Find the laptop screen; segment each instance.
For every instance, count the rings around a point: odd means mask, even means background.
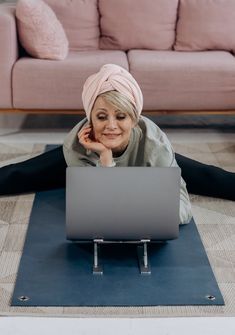
[[[134,240],[147,239],[160,241],[177,238],[179,231],[180,176],[180,168],[176,167],[163,168],[155,167],[117,167],[113,168],[95,167],[68,167],[66,174],[66,226],[67,238],[71,240],[91,240],[100,238],[106,240]]]

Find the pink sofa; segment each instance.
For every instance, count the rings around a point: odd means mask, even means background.
[[[82,109],[81,93],[85,79],[106,63],[115,63],[129,70],[138,82],[144,94],[144,111],[235,111],[235,58],[233,52],[235,48],[235,5],[233,0],[84,0],[45,0],[51,7],[62,24],[69,41],[69,53],[66,59],[59,61],[32,58],[23,50],[17,37],[17,28],[15,14],[15,5],[0,4],[0,111],[60,111],[65,112],[78,111]],[[211,27],[218,28],[212,31]],[[225,10],[221,11],[222,6]]]

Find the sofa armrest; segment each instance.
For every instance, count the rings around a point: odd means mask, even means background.
[[[17,34],[15,14],[15,6],[13,5],[0,4],[0,88],[0,109],[7,108],[12,108],[12,85],[11,81],[12,73],[12,68],[18,57],[18,49]]]

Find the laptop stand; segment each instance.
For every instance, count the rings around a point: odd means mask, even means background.
[[[137,246],[137,254],[139,265],[140,273],[143,274],[151,274],[150,264],[148,259],[147,244],[151,240],[147,239],[143,239],[138,241],[108,241],[101,239],[95,239],[93,240],[94,250],[93,273],[94,274],[103,275],[103,268],[101,263],[100,262],[100,245],[106,243],[129,243],[142,244]]]

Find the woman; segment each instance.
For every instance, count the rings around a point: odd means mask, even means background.
[[[81,166],[103,166],[107,167],[120,166],[175,166],[179,165],[182,171],[180,218],[182,223],[188,222],[191,217],[191,208],[184,180],[186,181],[189,192],[197,194],[218,197],[235,200],[235,174],[222,169],[200,163],[180,155],[174,153],[167,137],[152,121],[141,115],[143,104],[143,99],[141,91],[137,83],[128,71],[114,64],[106,64],[98,72],[87,79],[84,85],[82,96],[83,103],[86,114],[86,118],[73,128],[66,138],[63,146],[23,162],[6,166],[0,169],[0,194],[4,195],[38,191],[61,187],[65,187],[65,174],[66,166],[76,165]]]

